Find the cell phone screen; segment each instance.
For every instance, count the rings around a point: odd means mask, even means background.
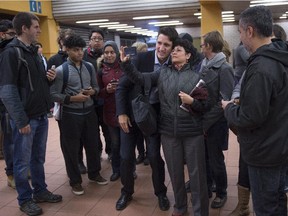
[[[137,54],[137,52],[136,47],[127,47],[124,49],[124,53],[127,57],[127,55],[130,55],[130,58],[132,58],[136,56]]]

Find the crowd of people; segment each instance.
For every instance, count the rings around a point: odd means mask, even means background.
[[[78,196],[86,193],[82,185],[82,174],[87,173],[89,180],[105,186],[108,182],[101,174],[101,157],[103,149],[111,162],[111,170],[110,182],[120,180],[122,184],[119,199],[114,203],[117,211],[125,209],[133,199],[136,175],[136,165],[143,162],[151,167],[154,192],[158,200],[160,210],[165,211],[170,210],[170,204],[165,183],[165,161],[167,166],[174,196],[173,216],[184,216],[188,209],[187,192],[191,192],[192,211],[194,216],[209,216],[209,199],[214,191],[216,195],[211,204],[210,208],[222,208],[227,200],[227,174],[223,151],[228,150],[229,127],[237,136],[240,146],[238,185],[238,204],[229,216],[242,216],[249,215],[249,199],[251,191],[254,211],[257,216],[270,215],[287,216],[287,199],[285,187],[287,187],[288,140],[285,131],[288,124],[286,105],[288,101],[288,46],[285,31],[278,25],[273,25],[272,15],[268,7],[258,6],[244,10],[241,14],[239,22],[240,44],[233,52],[233,67],[229,62],[230,52],[228,44],[219,31],[211,31],[201,37],[201,54],[193,45],[193,38],[187,33],[178,34],[174,27],[163,27],[159,30],[154,50],[147,51],[148,45],[142,42],[137,42],[132,45],[137,48],[137,57],[126,55],[123,46],[119,47],[114,41],[105,41],[105,33],[100,29],[94,29],[90,31],[88,46],[83,38],[70,29],[60,29],[57,41],[60,51],[47,60],[42,53],[42,44],[37,41],[41,32],[38,16],[28,12],[20,12],[12,20],[0,20],[0,87],[1,129],[3,136],[3,154],[6,164],[7,183],[9,187],[17,189],[19,209],[28,215],[39,215],[44,212],[38,203],[42,202],[55,203],[62,201],[62,196],[51,192],[46,188],[44,167],[48,129],[48,116],[54,108],[53,114],[58,123],[60,134],[60,144],[72,193]],[[148,100],[157,115],[157,132],[148,136],[143,134],[134,119],[132,100],[143,93],[143,88],[148,80],[151,84]],[[105,147],[100,138],[100,131],[104,133]],[[185,175],[189,176],[189,181],[185,183]],[[161,155],[161,147],[164,153],[164,160]],[[183,172],[186,165],[188,173]],[[200,88],[198,83],[205,83]],[[181,108],[184,103],[187,109]],[[135,152],[137,146],[138,158]]]

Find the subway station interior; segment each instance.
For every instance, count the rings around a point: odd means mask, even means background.
[[[13,19],[14,15],[22,11],[35,13],[40,19],[41,34],[39,40],[43,45],[43,54],[48,59],[58,51],[57,37],[60,29],[72,29],[88,43],[90,30],[96,27],[103,29],[105,34],[105,41],[112,40],[116,42],[118,46],[130,46],[138,40],[148,44],[149,49],[154,49],[158,30],[163,26],[173,26],[179,33],[189,33],[193,38],[193,44],[200,52],[201,36],[210,31],[217,30],[222,33],[223,37],[228,43],[231,51],[240,43],[238,27],[239,16],[243,10],[254,5],[267,5],[272,12],[274,22],[282,27],[288,34],[288,0],[255,1],[187,0],[67,0],[0,0],[0,19]],[[74,196],[71,191],[59,142],[59,130],[55,118],[49,118],[49,130],[47,146],[45,168],[46,182],[50,191],[60,193],[63,197],[63,201],[56,204],[40,203],[45,216],[167,216],[172,214],[174,201],[172,186],[167,169],[165,183],[168,188],[167,195],[170,201],[171,206],[168,211],[161,211],[158,207],[157,197],[155,196],[151,179],[151,168],[142,164],[136,166],[137,179],[135,181],[135,191],[131,204],[122,211],[115,210],[115,204],[121,192],[121,181],[110,182],[104,186],[89,182],[87,175],[82,175],[85,192],[84,196]],[[209,216],[222,216],[229,215],[237,204],[237,186],[239,147],[236,136],[230,130],[229,137],[229,149],[224,152],[228,178],[228,198],[226,203],[222,208],[216,209],[209,208]],[[21,216],[25,214],[19,210],[17,199],[17,191],[7,186],[7,177],[5,173],[5,161],[0,159],[0,216]],[[111,172],[111,164],[107,156],[103,150],[101,164],[103,177],[109,179]],[[252,199],[249,203],[250,216],[256,215],[253,210]],[[193,215],[192,205],[190,201],[187,215]],[[229,58],[229,63],[233,63],[233,54]],[[187,193],[188,200],[190,200],[191,193]],[[101,139],[105,143],[103,135]]]

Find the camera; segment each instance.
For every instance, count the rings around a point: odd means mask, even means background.
[[[136,47],[126,47],[125,49],[124,47],[124,52],[125,56],[129,55],[131,59],[136,57],[137,56],[137,52]]]

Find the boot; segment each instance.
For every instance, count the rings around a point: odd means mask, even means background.
[[[249,204],[250,192],[248,188],[243,187],[239,185],[238,186],[238,203],[236,207],[228,216],[249,216],[250,213],[249,208]]]

